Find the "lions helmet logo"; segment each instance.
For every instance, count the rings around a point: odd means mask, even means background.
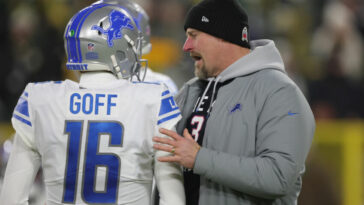
[[[119,39],[123,38],[122,29],[126,28],[131,30],[135,29],[131,23],[131,19],[121,12],[116,10],[112,10],[109,15],[109,20],[110,24],[109,28],[105,30],[101,27],[96,25],[92,26],[91,30],[96,30],[100,32],[104,35],[107,35],[107,39],[108,45],[109,47],[113,47],[113,40],[115,39]]]

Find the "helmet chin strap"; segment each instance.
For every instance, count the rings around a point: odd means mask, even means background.
[[[137,41],[137,47],[139,52],[136,52],[137,55],[138,53],[137,59],[139,68],[138,69],[138,73],[137,77],[139,81],[144,81],[146,76],[148,65],[148,60],[146,59],[142,59],[143,49],[142,43],[144,38],[142,33],[139,29]],[[143,62],[144,63],[145,63],[144,69],[144,73],[142,77],[142,79],[140,79],[140,74],[142,71],[143,66],[141,66]]]
[[[144,73],[142,79],[139,79],[139,81],[144,81],[146,76],[148,65],[148,60],[146,59],[140,59],[139,62],[141,62],[145,63],[144,69]],[[138,69],[140,69],[139,72],[140,73],[141,72],[141,68]],[[140,78],[140,77],[138,74],[138,78]]]
[[[114,54],[110,56],[110,57],[112,61],[114,71],[118,78],[121,79],[122,77],[120,66],[118,64],[115,56]]]
[[[137,55],[138,52],[135,46],[135,42],[132,40],[130,38],[126,33],[123,37],[124,37],[124,38],[132,48],[135,54]]]
[[[129,36],[128,35],[124,35],[124,37],[125,39],[132,48],[133,49],[136,61],[132,69],[130,79],[131,81],[134,75],[137,77],[137,80],[142,82],[145,79],[148,65],[148,61],[147,59],[143,59],[141,58],[142,54],[142,41],[143,39],[142,34],[139,30],[138,34],[137,43],[137,47],[135,46],[135,42],[131,40]],[[145,63],[144,69],[144,73],[142,79],[139,77],[141,77],[140,74],[143,67],[141,64],[142,62]]]

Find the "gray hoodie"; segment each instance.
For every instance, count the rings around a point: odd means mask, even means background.
[[[200,174],[200,205],[270,204],[296,204],[302,183],[301,177],[305,169],[305,161],[311,145],[315,127],[314,117],[308,104],[302,93],[296,85],[286,74],[282,59],[273,41],[267,40],[251,41],[252,52],[231,65],[216,77],[216,82],[224,82],[230,79],[234,80],[220,88],[206,125],[202,149],[198,152],[193,170],[195,174]],[[177,126],[177,130],[181,135],[186,124],[186,120],[190,115],[202,89],[202,81],[195,78],[185,84],[175,99],[182,112],[183,118]]]

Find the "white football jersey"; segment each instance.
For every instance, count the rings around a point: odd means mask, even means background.
[[[156,72],[149,68],[147,68],[147,72],[144,81],[147,82],[155,82],[164,83],[168,88],[172,95],[173,95],[177,94],[178,90],[178,88],[174,81],[167,75],[162,73]]]
[[[138,201],[149,201],[153,176],[153,161],[154,153],[152,137],[159,135],[158,128],[163,127],[169,129],[175,125],[181,117],[180,112],[168,89],[162,85],[151,83],[134,83],[124,80],[119,80],[108,83],[101,88],[82,88],[79,84],[72,81],[68,80],[60,82],[29,83],[19,100],[13,114],[12,123],[14,128],[28,146],[37,151],[41,157],[44,179],[47,192],[47,205],[67,203],[80,204],[117,204],[132,203]]]

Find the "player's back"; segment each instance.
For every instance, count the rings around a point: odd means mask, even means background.
[[[149,204],[153,171],[153,158],[152,137],[157,134],[159,124],[179,114],[178,107],[172,104],[165,109],[161,108],[165,102],[169,102],[169,92],[161,85],[138,83],[134,83],[124,80],[119,80],[105,84],[102,88],[84,88],[73,82],[68,81],[28,84],[14,112],[13,123],[14,127],[21,135],[26,144],[39,152],[42,160],[42,165],[47,193],[47,204],[73,203],[78,204],[92,203],[103,204]]]

